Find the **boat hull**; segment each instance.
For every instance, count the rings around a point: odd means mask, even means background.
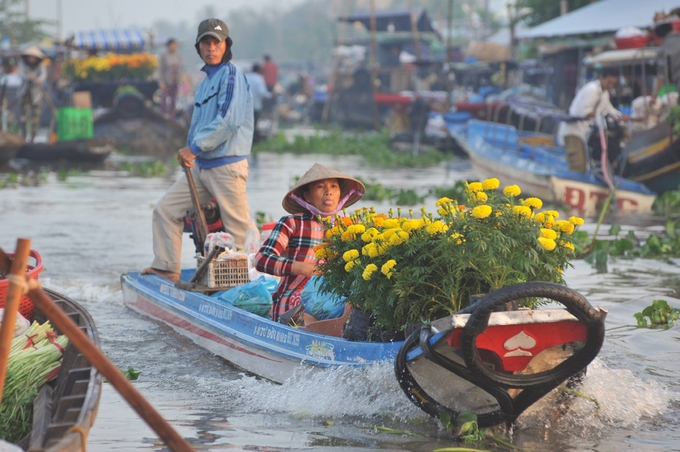
[[[344,366],[362,368],[373,363],[393,360],[403,342],[353,342],[345,339],[318,334],[281,324],[245,311],[200,293],[177,289],[168,281],[153,275],[141,275],[137,273],[128,273],[121,277],[125,304],[133,310],[166,324],[204,348],[224,358],[240,368],[275,382],[281,383],[292,376],[302,366],[318,369],[323,369]],[[182,279],[190,277],[189,273],[185,271]]]
[[[70,342],[65,349],[60,371],[55,381],[42,386],[33,404],[33,421],[32,432],[18,444],[28,450],[50,452],[79,452],[85,450],[87,434],[95,420],[102,390],[103,380],[102,375]],[[88,337],[95,346],[100,347],[100,339],[94,321],[87,311],[78,303],[53,291],[46,289],[46,293],[52,298],[59,308],[71,318]],[[36,310],[34,319],[42,323],[47,319],[41,311]]]

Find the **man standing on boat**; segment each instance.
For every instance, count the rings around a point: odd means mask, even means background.
[[[588,133],[594,118],[598,112],[603,115],[611,115],[619,119],[625,120],[630,119],[614,108],[610,101],[609,90],[615,88],[618,80],[618,72],[613,68],[604,68],[598,79],[587,83],[578,91],[569,108],[569,115],[585,119],[561,123],[558,133],[558,141],[564,144],[570,171],[585,173],[587,169],[588,154],[586,145]]]
[[[215,198],[220,209],[221,217],[225,230],[235,238],[236,247],[243,249],[246,232],[250,227],[255,227],[251,219],[246,193],[246,184],[248,176],[248,156],[251,150],[254,126],[253,117],[253,99],[245,75],[231,62],[233,41],[229,36],[229,29],[223,21],[213,18],[202,21],[199,26],[195,47],[205,64],[202,69],[207,75],[196,89],[194,109],[187,139],[187,145],[177,151],[177,159],[181,166],[192,173],[201,203]],[[151,267],[144,269],[141,274],[155,274],[173,281],[178,281],[181,267],[181,244],[183,228],[183,218],[188,210],[193,207],[186,177],[180,177],[169,189],[154,208],[152,225],[154,259]]]

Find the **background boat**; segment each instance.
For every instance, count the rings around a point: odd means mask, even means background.
[[[96,163],[105,160],[115,149],[114,145],[116,141],[111,138],[94,138],[88,139],[60,141],[52,143],[27,143],[20,147],[15,157],[36,161],[59,161],[63,160],[77,162],[81,162]]]
[[[17,152],[21,146],[25,143],[24,139],[19,135],[15,134],[0,132],[0,167],[6,164],[10,160],[16,156]]]
[[[516,127],[471,119],[465,126],[457,125],[449,125],[449,132],[467,153],[471,161],[474,170],[480,178],[497,177],[509,185],[516,184],[522,187],[526,195],[539,197],[545,201],[558,203],[571,207],[578,215],[593,216],[598,213],[598,206],[609,194],[609,187],[590,170],[585,174],[569,171],[562,149],[552,146],[534,146],[527,140],[529,133],[518,134]],[[656,194],[640,183],[617,177],[613,183],[618,186],[616,194],[617,207],[623,212],[638,213],[650,212]]]

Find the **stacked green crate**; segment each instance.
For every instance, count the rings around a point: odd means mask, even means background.
[[[93,137],[93,112],[91,108],[84,108],[65,107],[57,109],[56,121],[57,141],[63,141],[79,139],[88,139]]]

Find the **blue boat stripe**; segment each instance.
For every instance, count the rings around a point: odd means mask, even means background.
[[[228,63],[229,69],[227,88],[226,97],[225,101],[222,107],[221,115],[224,119],[231,103],[233,96],[235,81],[235,77],[234,73],[235,71],[235,67],[232,63]]]

